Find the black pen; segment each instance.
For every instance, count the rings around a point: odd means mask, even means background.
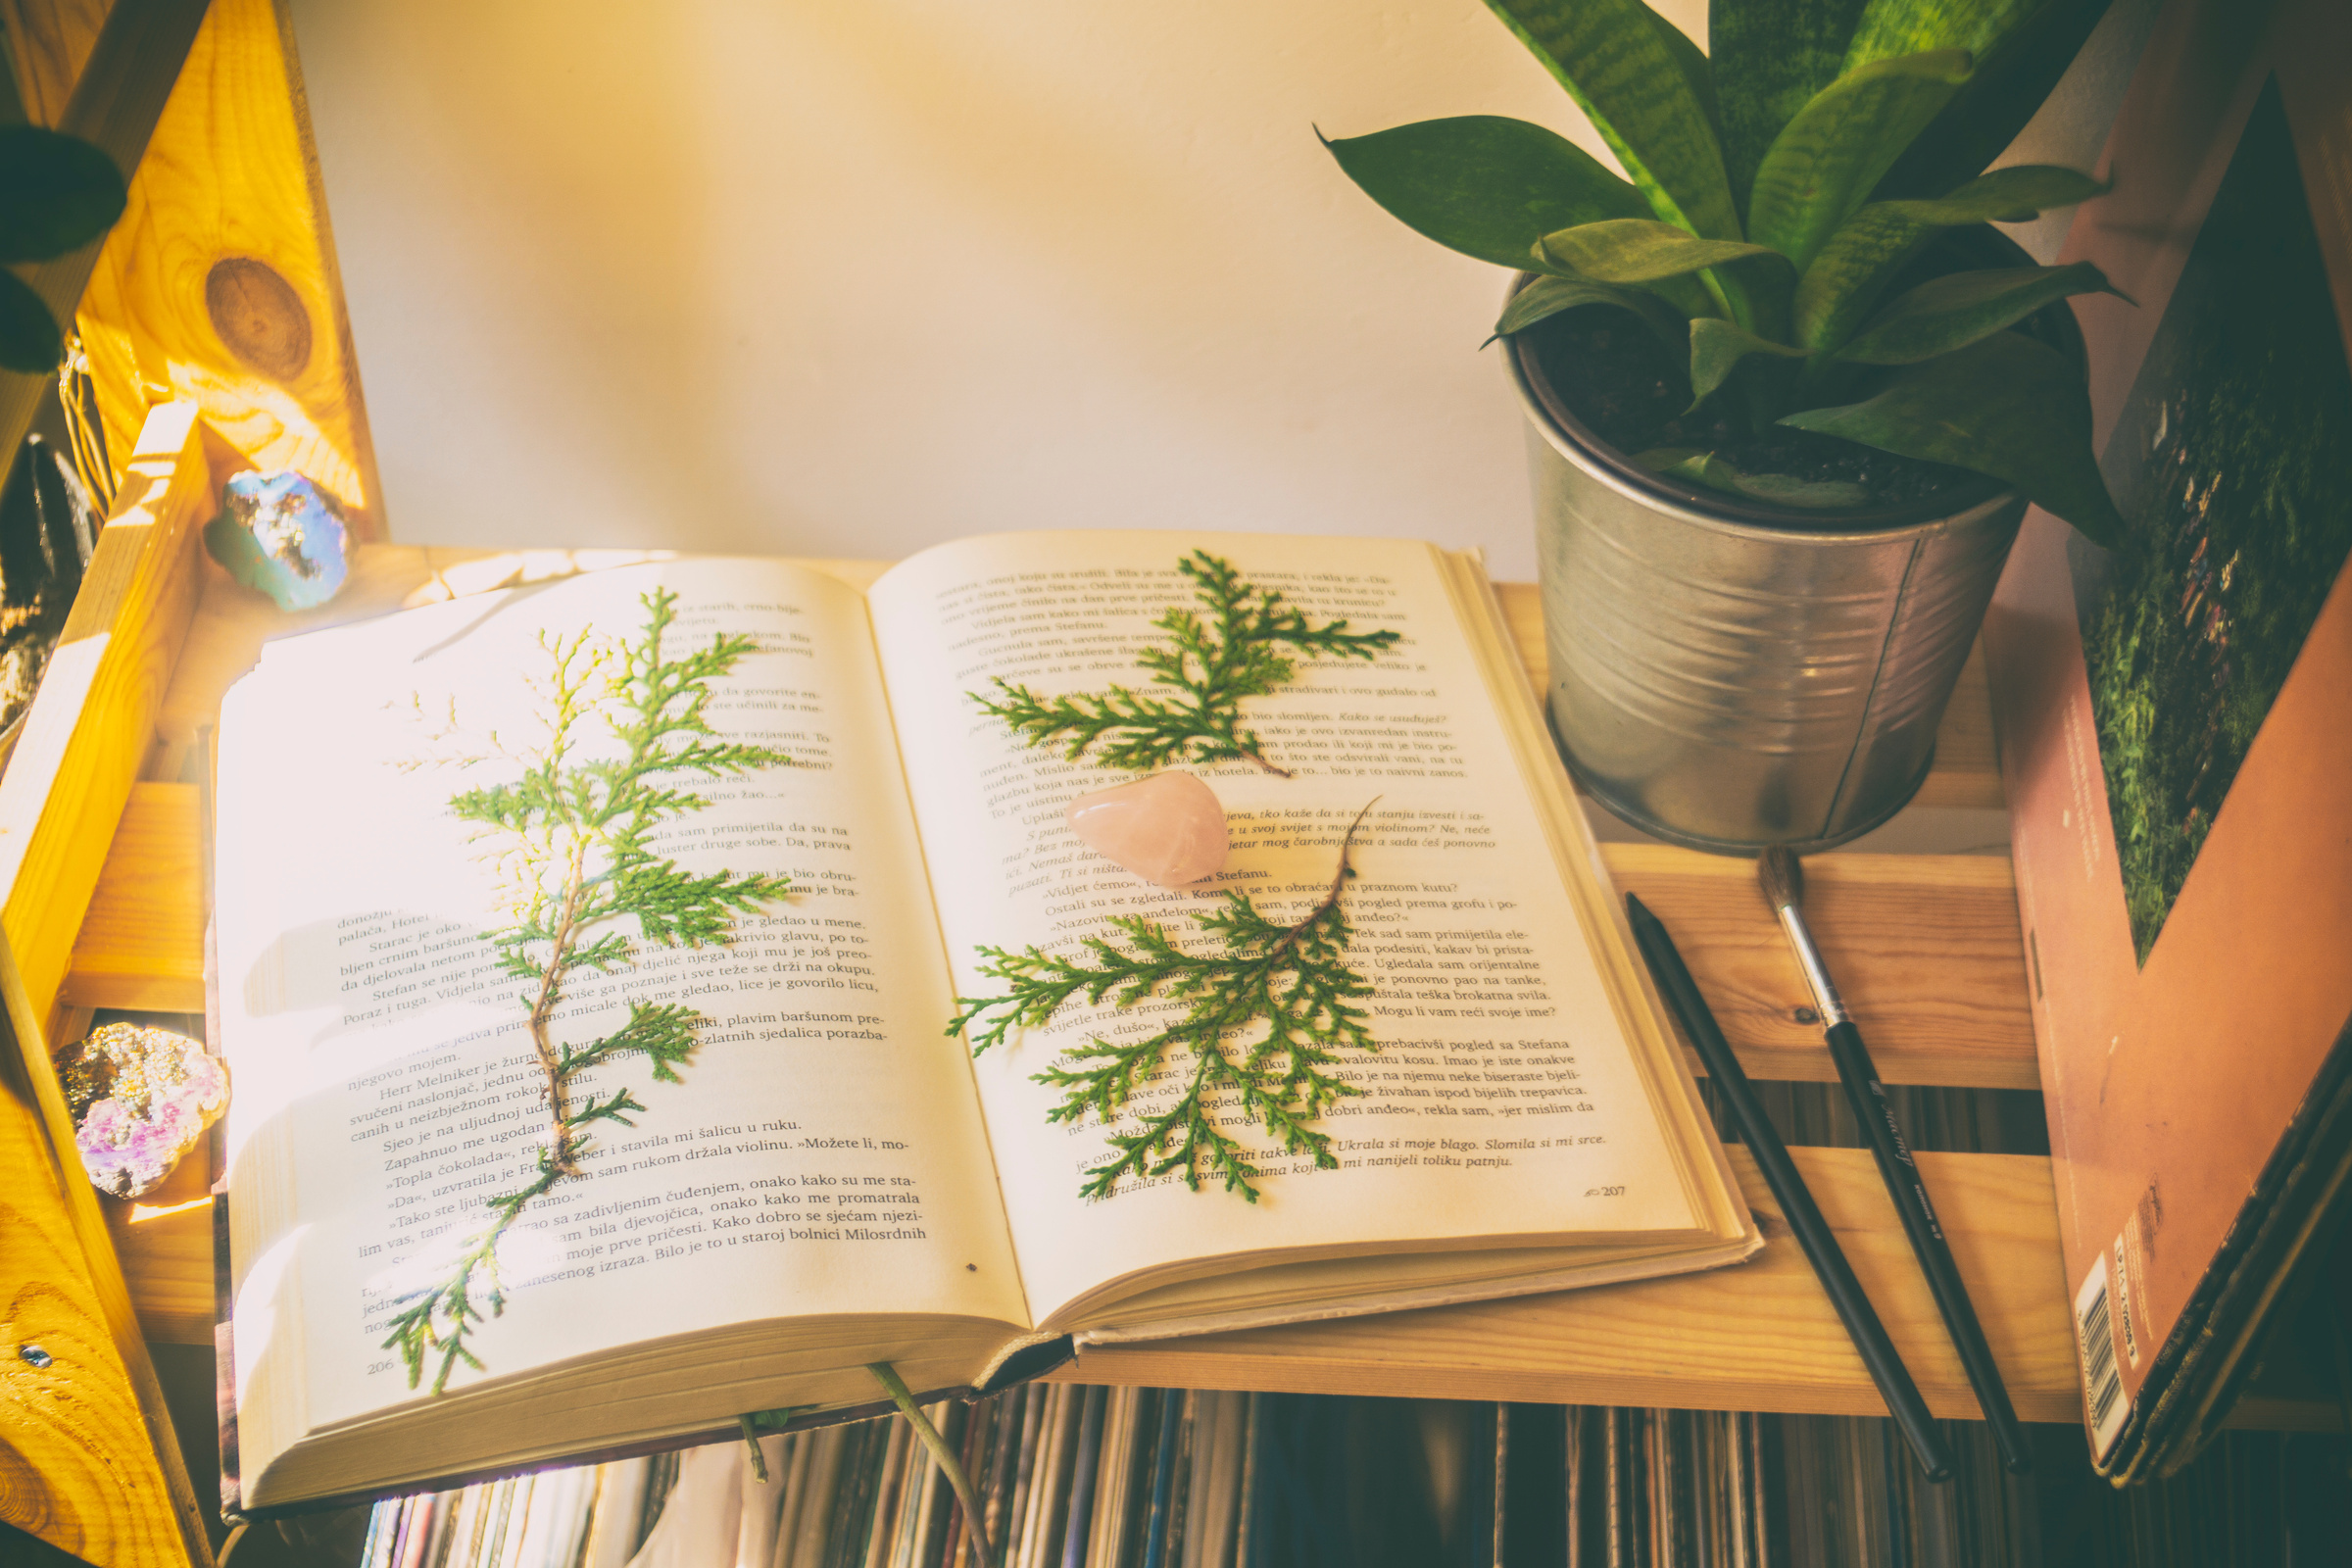
[[[1825,1038],[1848,1100],[1952,1340],[2007,1470],[2021,1475],[2033,1469],[2033,1455],[1918,1170],[1859,1031],[1848,1015],[1803,916],[1801,866],[1793,854],[1776,846],[1758,858],[1758,877],[1766,899],[1788,937],[1826,1027]]]
[[[1661,922],[1630,892],[1625,900],[1632,929],[1651,975],[1700,1055],[1767,1185],[1929,1481],[1938,1483],[1951,1479],[1952,1462],[1933,1417],[1810,1193]]]

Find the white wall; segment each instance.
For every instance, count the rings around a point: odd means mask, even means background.
[[[298,36],[393,534],[411,542],[629,544],[821,555],[894,556],[961,532],[1026,526],[1213,526],[1421,536],[1489,548],[1498,574],[1533,575],[1518,416],[1494,350],[1478,353],[1505,278],[1405,231],[1349,185],[1314,139],[1457,112],[1516,114],[1597,144],[1562,94],[1477,0],[1192,0],[1180,6],[1004,0],[293,0]],[[1703,4],[1671,7],[1697,31]]]
[[[1008,0],[292,0],[392,532],[408,542],[654,545],[716,551],[892,557],[963,532],[1029,526],[1216,526],[1416,536],[1486,547],[1498,576],[1533,576],[1519,416],[1487,333],[1505,275],[1410,234],[1353,189],[1314,140],[1446,114],[1494,113],[1541,121],[1601,151],[1580,115],[1478,0],[1189,0],[1185,5]],[[1703,41],[1704,0],[1668,0],[1661,8]],[[2097,141],[2053,120],[2045,143]]]

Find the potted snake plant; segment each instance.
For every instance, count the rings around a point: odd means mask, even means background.
[[[2066,298],[2113,288],[2089,264],[2041,268],[1991,226],[2075,204],[2105,188],[2085,172],[2037,165],[1985,171],[2047,95],[2103,11],[2106,0],[1713,0],[1707,53],[1640,0],[1487,0],[1590,119],[1627,178],[1543,126],[1484,115],[1432,121],[1327,143],[1346,173],[1392,215],[1443,245],[1518,270],[1496,328],[1528,417],[1550,671],[1547,705],[1566,760],[1583,784],[1619,814],[1671,841],[1728,852],[1825,848],[1869,830],[1908,801],[1932,761],[1935,732],[2028,503],[2041,506],[2103,546],[2124,526],[2097,471],[2081,343]]]

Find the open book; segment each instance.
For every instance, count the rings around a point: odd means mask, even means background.
[[[273,642],[223,704],[217,767],[220,1033],[237,1091],[228,1130],[234,1373],[246,1508],[413,1489],[474,1473],[715,1433],[746,1412],[873,1401],[872,1362],[892,1361],[916,1392],[975,1387],[1023,1346],[1200,1333],[1610,1282],[1735,1262],[1761,1246],[1687,1069],[1650,1002],[1577,807],[1478,562],[1418,543],[1085,532],[979,538],[925,552],[870,582],[784,562],[678,560],[503,589]],[[1229,1091],[1205,1109],[1255,1166],[1256,1203],[1171,1170],[1080,1196],[1109,1145],[1177,1096],[1192,1062],[1172,1053],[1113,1123],[1048,1121],[1063,1092],[1034,1080],[1078,1047],[1167,1023],[1167,1003],[1072,1004],[979,1055],[943,1031],[962,999],[1004,994],[978,949],[1077,951],[1118,915],[1148,915],[1190,953],[1216,943],[1193,918],[1242,889],[1270,920],[1298,920],[1331,889],[1348,823],[1369,804],[1340,899],[1376,1052],[1339,1050],[1333,1071],[1359,1090],[1318,1120],[1338,1168],[1277,1149]],[[1205,886],[1163,891],[1082,848],[1064,821],[1068,801],[1124,776],[1022,742],[968,696],[1001,676],[1049,695],[1138,685],[1156,617],[1195,599],[1176,563],[1198,546],[1307,613],[1401,636],[1375,659],[1310,659],[1242,714],[1289,778],[1245,761],[1197,767],[1229,813],[1231,858]],[[666,773],[631,863],[677,868],[645,895],[738,889],[729,941],[664,946],[625,916],[578,938],[555,1006],[532,1004],[566,912],[561,843],[532,837],[513,802],[558,774],[550,713],[570,705],[568,768],[610,767],[628,749],[600,715],[656,602],[670,604],[664,662],[736,638],[741,655],[704,672],[710,744],[752,747],[718,777]],[[564,1080],[568,1114],[609,1105],[551,1175],[550,1052],[618,1041]],[[436,1290],[445,1314],[422,1350],[385,1344]],[[448,1357],[452,1281],[479,1315]],[[463,1259],[519,1193],[492,1256]],[[517,914],[530,876],[556,895]]]

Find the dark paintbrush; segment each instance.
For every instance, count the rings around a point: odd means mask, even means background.
[[[1784,848],[1774,847],[1758,857],[1758,877],[1766,900],[1782,925],[1807,980],[1826,1028],[1826,1040],[1850,1105],[1865,1137],[2008,1469],[2021,1474],[2033,1468],[2030,1449],[1916,1165],[1856,1025],[1850,1019],[1803,916],[1803,876],[1798,858]]]
[[[1661,922],[1630,892],[1625,900],[1631,927],[1654,981],[1699,1054],[1767,1185],[1929,1481],[1941,1483],[1952,1476],[1951,1460],[1938,1429],[1831,1230]]]

